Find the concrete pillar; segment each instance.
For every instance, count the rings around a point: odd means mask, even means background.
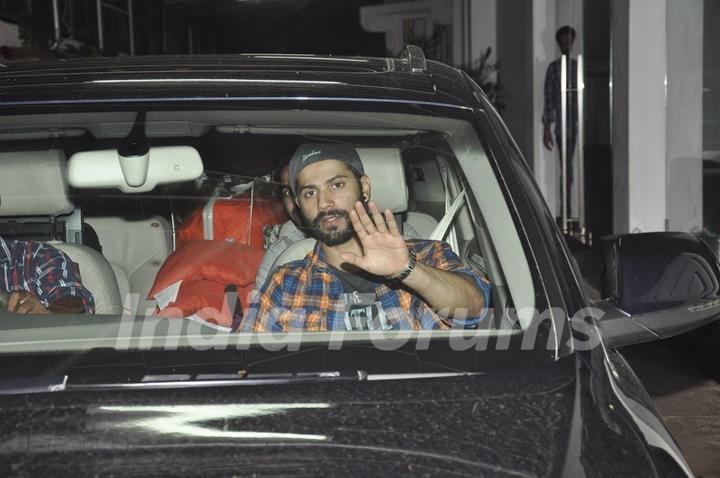
[[[702,162],[703,118],[703,0],[667,0],[667,35],[668,39],[667,92],[667,207],[670,229],[690,232],[700,231],[703,226],[703,189]]]
[[[490,61],[497,57],[497,0],[474,0],[469,2],[470,6],[470,44],[469,57],[471,62],[475,62],[486,49],[490,47],[493,53],[490,58]]]
[[[466,7],[466,0],[452,0],[452,11],[451,15],[452,29],[452,37],[453,53],[452,57],[454,65],[462,65],[466,60],[467,56],[466,51],[467,47],[466,34],[467,22],[465,21]]]
[[[500,113],[529,165],[533,169],[535,130],[538,126],[540,120],[534,111],[534,75],[533,46],[535,42],[533,31],[533,4],[524,0],[503,0],[497,4],[497,57],[501,63],[498,78],[505,92],[505,107]]]
[[[665,230],[667,214],[666,201],[666,112],[665,106],[666,44],[666,0],[613,0],[611,11],[612,39],[612,133],[614,201],[613,206],[613,229],[615,233],[659,231]]]
[[[12,23],[0,20],[0,45],[4,46],[13,47],[18,47],[22,46],[19,36],[19,28],[17,24]]]
[[[490,62],[497,58],[498,38],[498,0],[452,0],[452,25],[453,61],[455,65],[467,64],[476,61],[489,46],[493,52]]]

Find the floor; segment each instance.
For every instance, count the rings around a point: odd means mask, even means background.
[[[720,383],[706,371],[699,370],[689,359],[665,342],[662,341],[625,348],[621,351],[633,368],[658,408],[696,475],[703,478],[720,477]]]

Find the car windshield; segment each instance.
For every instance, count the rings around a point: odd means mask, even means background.
[[[527,257],[487,147],[472,114],[460,108],[447,108],[448,114],[350,108],[237,107],[226,109],[158,104],[149,109],[122,107],[15,112],[0,117],[2,183],[0,229],[4,274],[0,281],[6,292],[0,349],[3,353],[147,348],[224,347],[269,343],[277,349],[292,343],[381,342],[407,336],[447,337],[454,333],[482,338],[520,335],[529,325],[537,294]],[[372,256],[368,233],[390,249],[373,265],[357,262]],[[448,274],[431,285],[414,283],[428,267]]]

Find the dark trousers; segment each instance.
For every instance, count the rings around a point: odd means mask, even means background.
[[[567,166],[566,170],[567,178],[567,189],[566,193],[567,207],[567,211],[568,217],[571,217],[572,205],[571,199],[572,197],[572,188],[574,176],[573,162],[577,138],[577,135],[571,135],[569,138],[569,147],[566,162]],[[561,140],[560,135],[556,135],[556,142],[558,149],[558,154],[559,168],[561,172],[558,178],[559,182],[558,190],[559,190],[558,198],[562,199],[562,152],[565,145]],[[560,212],[560,216],[562,213],[562,202],[558,209]]]

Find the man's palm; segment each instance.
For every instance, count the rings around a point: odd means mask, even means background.
[[[394,217],[390,211],[386,209],[384,218],[374,201],[369,204],[372,219],[367,213],[361,203],[357,202],[354,211],[350,212],[351,221],[363,247],[364,255],[360,256],[347,252],[342,252],[341,257],[348,262],[374,275],[391,277],[401,272],[407,266],[409,255],[406,243],[400,234]]]
[[[370,235],[361,241],[364,252],[364,256],[358,266],[370,273],[380,276],[390,276],[395,275],[403,270],[408,261],[408,255],[406,243],[401,236],[394,236],[388,233],[379,233]]]

